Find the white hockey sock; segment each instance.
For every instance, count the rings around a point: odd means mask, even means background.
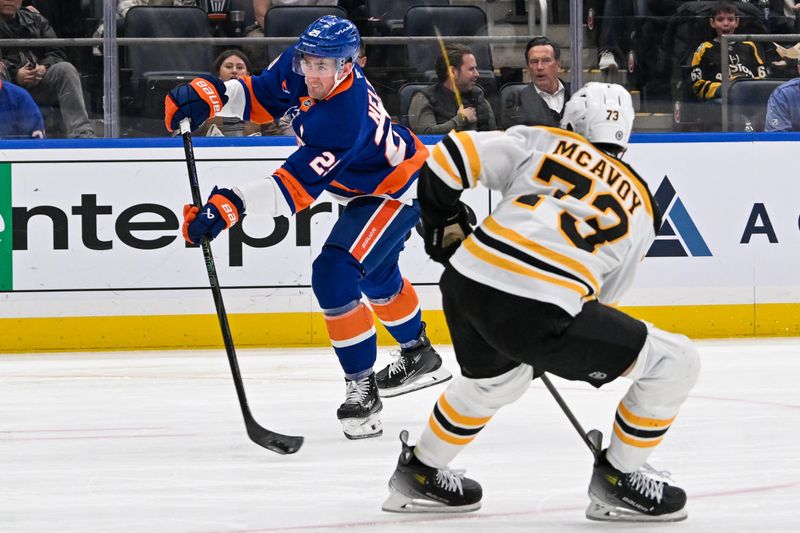
[[[614,467],[624,472],[635,472],[645,463],[655,447],[659,445],[698,378],[700,365],[698,352],[686,336],[669,333],[648,325],[648,338],[629,377],[634,381],[616,411],[611,441],[607,453],[607,458]]]
[[[437,400],[427,424],[415,447],[415,454],[419,460],[428,465],[437,468],[445,467],[466,445],[470,443],[501,406],[515,402],[527,389],[531,382],[533,369],[528,365],[521,365],[495,378],[471,379],[462,376],[455,379]]]

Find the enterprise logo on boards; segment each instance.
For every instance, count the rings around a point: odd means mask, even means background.
[[[662,210],[663,219],[662,225],[654,242],[645,257],[709,257],[713,255],[667,176],[663,180],[655,194],[655,201]]]

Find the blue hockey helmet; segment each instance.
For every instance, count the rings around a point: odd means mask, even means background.
[[[355,25],[349,20],[331,15],[326,15],[318,19],[309,25],[299,37],[294,49],[294,58],[293,65],[296,72],[302,74],[299,64],[303,54],[326,58],[332,58],[337,60],[337,71],[341,69],[347,61],[353,61],[359,56],[360,36]]]

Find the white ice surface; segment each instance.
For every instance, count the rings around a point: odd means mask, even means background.
[[[340,370],[330,349],[239,350],[239,359],[252,410],[259,423],[273,430],[306,436],[305,446],[293,456],[278,456],[251,443],[246,436],[224,351],[79,353],[35,355],[0,355],[0,531],[242,533],[277,531],[370,531],[393,532],[448,531],[571,531],[800,532],[800,393],[800,339],[699,341],[703,365],[701,379],[666,438],[650,459],[654,467],[671,471],[674,480],[687,490],[689,519],[683,523],[645,526],[596,523],[584,519],[592,457],[539,380],[520,401],[503,409],[453,463],[484,485],[483,509],[467,515],[397,515],[379,510],[399,451],[398,432],[407,427],[414,442],[443,388],[436,387],[384,401],[384,436],[375,440],[347,441],[334,414],[345,393]],[[622,380],[600,389],[552,378],[585,428],[601,428],[607,440],[614,409],[630,382]],[[451,347],[440,347],[449,369],[457,371]],[[383,349],[377,366],[389,359]]]

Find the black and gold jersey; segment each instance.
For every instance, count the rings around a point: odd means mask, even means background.
[[[691,65],[691,82],[693,91],[699,99],[708,100],[721,97],[719,91],[722,79],[721,74],[721,44],[716,40],[702,43],[693,54]],[[760,79],[766,77],[766,68],[756,45],[750,41],[729,43],[729,67],[731,79],[743,77]]]
[[[597,299],[605,304],[615,302],[632,281],[635,270],[654,238],[659,216],[651,194],[643,180],[626,164],[602,151],[578,134],[556,128],[516,126],[502,132],[451,132],[434,147],[427,162],[428,168],[453,192],[482,185],[502,193],[502,199],[493,211],[462,244],[450,260],[452,267],[471,279],[505,292],[558,305],[575,316],[585,302]]]

